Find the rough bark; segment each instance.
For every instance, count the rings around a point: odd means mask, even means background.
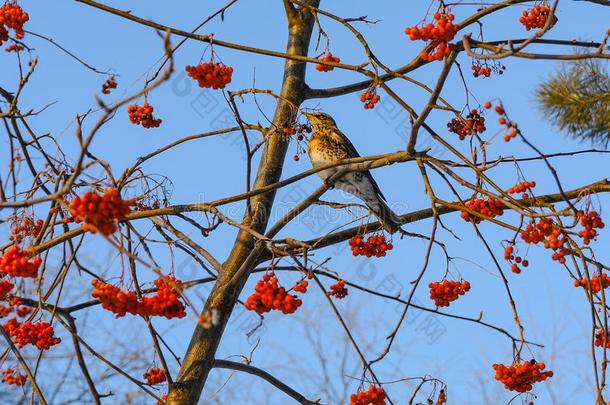
[[[239,231],[232,250],[222,269],[205,305],[204,311],[217,310],[220,316],[218,325],[208,329],[197,326],[194,332],[175,383],[170,387],[167,403],[172,405],[197,404],[209,373],[214,364],[215,354],[237,299],[250,272],[258,263],[262,249],[256,246],[254,238],[247,232]],[[282,128],[284,123],[289,121],[294,113],[294,105],[299,105],[304,99],[306,86],[305,81],[306,64],[302,62],[286,60],[281,94],[282,100],[278,102],[273,120],[276,128]],[[254,189],[276,183],[280,179],[289,141],[278,131],[270,131],[254,184]],[[307,56],[314,21],[313,16],[306,10],[287,7],[288,23],[288,35],[287,54]],[[261,234],[265,231],[275,197],[275,191],[251,197],[250,207],[242,222]],[[319,0],[310,1],[311,6],[318,7]]]

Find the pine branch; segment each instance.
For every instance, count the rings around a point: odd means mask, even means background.
[[[553,76],[539,86],[537,90],[537,99],[543,113],[551,118],[555,125],[577,139],[607,146],[610,140],[610,80],[604,65],[600,61],[585,60],[565,65]]]

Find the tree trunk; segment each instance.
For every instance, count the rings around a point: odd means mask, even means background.
[[[214,363],[215,355],[225,327],[250,272],[259,262],[262,248],[256,246],[256,242],[249,232],[239,231],[234,246],[206,302],[204,311],[218,310],[219,324],[206,330],[197,324],[175,383],[170,387],[167,403],[172,405],[197,404],[209,373]],[[306,63],[286,60],[281,94],[282,98],[278,103],[273,120],[276,128],[282,128],[286,122],[290,122],[295,112],[293,105],[298,105],[303,101],[306,87],[305,80]],[[272,128],[266,135],[268,137],[254,184],[254,189],[279,182],[289,141],[281,132]],[[303,56],[307,55],[314,22],[313,16],[305,9],[297,9],[290,5],[286,5],[289,30],[287,53]],[[243,223],[259,233],[265,232],[275,196],[275,191],[253,197],[250,201],[250,208],[243,219]],[[314,7],[318,6],[319,0],[308,2]]]

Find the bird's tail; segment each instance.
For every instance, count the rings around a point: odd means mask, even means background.
[[[369,208],[377,217],[382,224],[385,230],[391,234],[395,233],[400,227],[400,219],[391,209],[381,198],[378,198],[374,201],[368,201],[367,205]]]

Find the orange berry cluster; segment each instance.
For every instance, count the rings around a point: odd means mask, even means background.
[[[18,374],[14,369],[10,368],[8,368],[2,372],[3,378],[2,377],[2,382],[3,382],[10,385],[16,385],[20,386],[24,385],[27,379],[27,375]]]
[[[507,261],[511,262],[511,271],[517,274],[521,272],[521,268],[518,266],[521,265],[524,267],[529,267],[529,260],[524,259],[520,256],[516,256],[512,253],[514,253],[514,244],[509,244],[505,249],[504,257]]]
[[[553,250],[552,259],[562,264],[566,262],[565,256],[569,255],[569,250],[565,247],[566,239],[563,235],[562,227],[558,226],[549,218],[543,218],[537,223],[534,221],[528,224],[525,230],[521,232],[521,237],[526,243],[535,244],[542,242],[544,242],[544,248]]]
[[[134,205],[134,200],[123,200],[116,188],[110,188],[101,196],[95,192],[87,192],[81,197],[77,196],[70,205],[70,210],[76,223],[84,222],[83,229],[94,233],[98,231],[103,235],[107,236],[113,233],[117,230],[117,222],[125,220],[126,215],[130,212],[130,206]]]
[[[95,289],[92,293],[92,297],[98,299],[101,303],[103,308],[114,313],[119,317],[124,316],[127,312],[135,315],[140,313],[139,301],[135,292],[121,290],[120,288],[107,283],[105,283],[97,279],[93,279],[91,283]]]
[[[186,316],[185,307],[180,298],[180,294],[182,290],[182,283],[173,276],[159,277],[154,283],[157,288],[157,292],[152,296],[142,298],[141,304],[143,308],[144,315],[153,316],[162,316],[168,319],[177,318],[182,318]]]
[[[7,368],[6,370],[2,371],[3,379],[2,377],[2,382],[3,382],[10,385],[16,385],[20,386],[24,385],[27,379],[27,376],[22,374],[18,374],[15,370],[11,368]]]
[[[33,344],[40,350],[46,350],[55,345],[60,343],[61,339],[54,336],[54,330],[50,323],[46,322],[31,322],[29,321],[22,323],[16,320],[16,318],[11,318],[7,323],[3,325],[4,330],[13,338],[13,340],[20,348],[28,344]]]
[[[495,379],[503,383],[506,389],[523,393],[530,391],[533,387],[534,383],[543,381],[553,376],[553,371],[543,371],[546,365],[542,362],[538,363],[534,360],[525,362],[512,364],[508,367],[502,364],[494,364],[493,367],[495,371]]]
[[[111,90],[111,89],[115,89],[117,88],[117,84],[115,76],[111,76],[102,86],[102,88],[101,92],[104,94],[110,94]]]
[[[21,306],[22,301],[19,297],[15,297],[11,292],[14,286],[11,282],[5,280],[0,282],[0,301],[5,301],[7,305],[0,304],[0,318],[7,317],[11,313],[12,313],[14,310],[18,317],[23,317],[27,315],[31,312],[30,308],[26,306]]]
[[[8,46],[5,49],[6,52],[19,52],[25,49],[25,47],[19,44],[12,44]]]
[[[292,123],[294,124],[288,124],[281,129],[287,135],[296,135],[298,141],[302,141],[304,137],[304,133],[311,133],[312,129],[310,125],[305,124]]]
[[[409,27],[404,30],[411,40],[416,40],[431,41],[429,45],[430,51],[425,50],[420,54],[421,58],[427,61],[441,60],[451,53],[456,46],[452,44],[448,44],[455,36],[460,27],[452,23],[454,19],[454,15],[450,13],[447,14],[438,12],[434,14],[435,23],[429,23],[421,27]]]
[[[489,78],[491,74],[491,69],[489,66],[473,65],[471,67],[473,71],[473,77],[477,78],[477,77],[481,76]]]
[[[530,198],[530,195],[525,192],[530,191],[531,193],[531,189],[536,187],[536,182],[534,181],[526,181],[519,183],[514,186],[507,189],[507,193],[512,194],[516,194],[523,193],[522,196],[522,200],[526,200]]]
[[[349,241],[353,256],[382,257],[386,256],[386,252],[393,249],[393,244],[386,241],[385,235],[384,234],[370,236],[365,242],[362,235],[354,235]]]
[[[490,197],[485,198],[477,198],[469,200],[465,203],[465,207],[471,210],[492,218],[497,216],[501,216],[504,212],[505,207],[500,200]],[[461,217],[466,221],[474,221],[474,223],[479,223],[484,219],[473,215],[464,210],[461,213]]]
[[[523,11],[522,15],[519,20],[521,24],[523,24],[526,30],[537,29],[541,29],[545,26],[546,22],[551,10],[548,4],[544,3],[539,5],[534,6],[532,9]],[[552,24],[553,26],[556,22],[556,16],[555,20]]]
[[[146,380],[148,385],[154,385],[162,383],[166,381],[166,377],[165,370],[161,368],[153,367],[146,371],[143,375],[143,376]]]
[[[307,291],[308,285],[308,281],[306,280],[300,280],[300,281],[296,283],[293,287],[293,290],[297,292],[304,293],[308,292]]]
[[[11,235],[9,235],[9,240],[13,242],[18,244],[28,237],[37,237],[41,230],[44,222],[42,219],[38,219],[35,223],[31,216],[23,216],[17,220],[11,230]]]
[[[286,314],[294,313],[302,304],[302,300],[295,295],[289,294],[284,287],[280,287],[277,277],[273,272],[269,272],[262,277],[257,283],[255,287],[255,292],[247,298],[245,305],[246,309],[260,313],[270,312],[272,310],[279,310]]]
[[[9,39],[9,34],[8,30],[10,29],[14,30],[15,36],[18,40],[24,38],[25,34],[23,27],[25,23],[29,20],[29,15],[15,2],[6,2],[0,9],[0,45]]]
[[[137,104],[133,104],[128,107],[129,118],[132,123],[136,125],[141,125],[145,128],[154,128],[159,127],[162,121],[161,119],[155,119],[153,115],[154,107],[147,103],[144,103],[141,107]]]
[[[594,276],[590,278],[590,282],[585,278],[578,280],[574,280],[574,287],[582,287],[587,290],[589,290],[594,293],[600,292],[602,288],[605,289],[610,286],[610,278],[604,273],[600,276]]]
[[[340,58],[332,55],[333,54],[329,51],[328,51],[321,60],[327,62],[341,63],[340,62]],[[316,71],[325,72],[331,71],[335,68],[332,66],[326,65],[319,63],[315,66]]]
[[[328,296],[333,296],[338,299],[342,299],[345,298],[348,294],[348,290],[346,286],[345,287],[346,281],[342,279],[336,283],[330,286],[330,291],[326,292],[327,297]]]
[[[9,306],[0,305],[0,318],[3,318],[7,316],[12,312],[12,308]]]
[[[605,225],[601,217],[595,210],[592,210],[587,213],[580,211],[577,212],[577,215],[580,220],[580,223],[585,229],[579,232],[578,235],[583,238],[583,243],[587,245],[589,244],[591,240],[596,238],[598,234],[597,229],[603,229]]]
[[[430,292],[430,298],[434,301],[437,307],[447,307],[452,302],[458,299],[460,295],[463,295],[470,290],[471,287],[468,281],[461,282],[457,281],[444,280],[440,282],[433,282],[429,284]]]
[[[516,124],[508,120],[505,109],[502,105],[498,105],[493,109],[497,114],[501,116],[498,120],[498,123],[507,127],[508,131],[504,136],[503,139],[506,142],[508,142],[519,134],[519,131]],[[490,109],[492,107],[492,103],[488,101],[484,105],[486,109]]]
[[[154,296],[138,298],[135,292],[121,290],[120,288],[96,279],[92,280],[93,289],[92,296],[100,301],[103,308],[116,314],[117,317],[121,317],[128,313],[133,315],[150,316],[162,316],[168,319],[176,318],[182,318],[186,316],[184,304],[180,300],[179,291],[181,288],[181,282],[177,280],[172,276],[168,276],[169,283],[162,276],[154,282],[157,288],[157,292]]]
[[[380,96],[373,90],[368,90],[360,94],[360,101],[364,104],[364,108],[367,109],[373,109],[375,105],[379,102],[380,98]]]
[[[386,405],[386,395],[383,388],[372,385],[365,391],[361,391],[355,394],[352,394],[350,398],[350,405]]]
[[[5,280],[1,280],[3,281],[0,281],[0,300],[5,300],[10,292],[14,287],[14,284],[9,281]]]
[[[610,337],[608,337],[607,333],[603,333],[605,332],[601,329],[596,332],[595,337],[594,345],[597,347],[603,347],[607,349],[610,349]]]
[[[473,72],[473,77],[477,78],[478,77],[484,77],[489,78],[492,72],[501,75],[503,74],[506,68],[505,66],[499,63],[495,63],[490,66],[486,62],[482,64],[478,62],[473,62],[471,68]]]
[[[190,77],[198,82],[199,87],[203,88],[222,89],[231,82],[232,78],[233,68],[220,63],[210,62],[206,63],[201,63],[196,66],[186,66],[185,70]]]
[[[447,125],[449,131],[458,135],[460,140],[464,140],[468,136],[474,135],[476,133],[482,133],[486,130],[485,123],[485,118],[474,108],[467,116],[465,121],[457,118],[453,118]]]
[[[538,223],[534,221],[528,224],[525,230],[521,232],[521,238],[527,243],[536,244],[545,240],[545,238],[552,234],[555,228],[556,228],[552,220],[548,218],[541,218]]]
[[[12,277],[22,277],[37,278],[38,270],[43,260],[38,256],[31,258],[29,253],[15,244],[8,249],[0,259],[0,274],[4,273]]]

